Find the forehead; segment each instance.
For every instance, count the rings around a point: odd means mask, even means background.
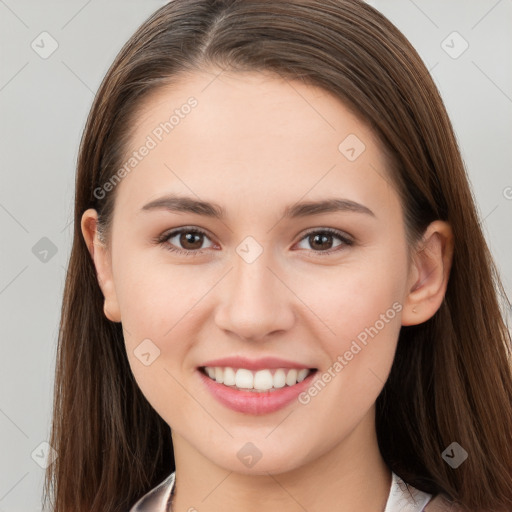
[[[230,72],[214,70],[187,74],[148,96],[138,110],[124,164],[141,148],[151,147],[127,167],[130,171],[119,186],[126,201],[139,204],[142,198],[154,198],[165,189],[205,196],[214,195],[219,203],[243,198],[247,201],[297,200],[306,195],[313,196],[337,189],[352,194],[354,200],[363,201],[370,190],[390,190],[385,157],[373,132],[337,98],[322,88],[260,72]]]

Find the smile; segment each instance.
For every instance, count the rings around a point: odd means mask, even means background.
[[[255,371],[244,368],[222,367],[209,367],[197,367],[197,374],[208,392],[222,405],[234,411],[245,414],[258,415],[268,414],[279,410],[289,405],[298,398],[300,394],[309,387],[318,371],[317,369],[299,369],[291,368],[262,369]]]
[[[254,371],[244,368],[220,367],[203,367],[202,370],[213,380],[220,384],[236,389],[257,392],[261,392],[279,389],[288,386],[293,386],[298,383],[303,381],[315,369],[291,369],[287,368],[269,369],[265,369]]]

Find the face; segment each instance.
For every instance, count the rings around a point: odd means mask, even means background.
[[[361,442],[373,432],[374,405],[391,368],[402,321],[402,307],[412,283],[402,208],[379,144],[371,130],[334,97],[321,89],[259,73],[223,73],[213,80],[214,74],[197,72],[148,98],[140,114],[127,156],[126,174],[115,188],[116,198],[109,251],[105,253],[104,288],[107,317],[122,322],[130,366],[143,393],[176,435],[203,458],[230,471],[258,473],[295,469],[338,447],[359,429]],[[285,361],[263,361],[259,367],[269,369],[276,387],[291,368],[316,368],[300,383],[259,394],[238,391],[214,382],[199,369],[212,360],[237,356],[257,363],[267,356]],[[262,454],[254,469],[242,461],[245,451]],[[244,359],[217,365],[248,369]],[[259,386],[267,386],[268,372],[261,372]],[[235,382],[241,386],[246,373],[242,372]],[[275,377],[277,367],[287,370]]]

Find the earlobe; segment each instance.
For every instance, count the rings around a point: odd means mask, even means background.
[[[426,230],[413,258],[413,267],[411,271],[411,285],[405,300],[402,318],[402,325],[415,325],[420,324],[428,320],[437,312],[443,301],[446,292],[453,256],[454,241],[451,226],[446,222],[437,220],[431,223]]]
[[[94,264],[99,285],[104,297],[104,313],[107,318],[113,322],[121,322],[121,317],[114,284],[112,274],[111,255],[107,246],[99,240],[97,225],[98,218],[96,210],[92,209],[88,209],[83,213],[81,221],[81,228],[84,239]]]

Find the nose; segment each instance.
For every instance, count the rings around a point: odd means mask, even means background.
[[[248,340],[265,340],[271,333],[288,330],[294,325],[295,317],[293,303],[293,294],[287,286],[280,272],[265,251],[254,261],[249,263],[236,254],[233,260],[234,267],[229,274],[219,292],[221,298],[215,312],[215,323],[219,328]]]

